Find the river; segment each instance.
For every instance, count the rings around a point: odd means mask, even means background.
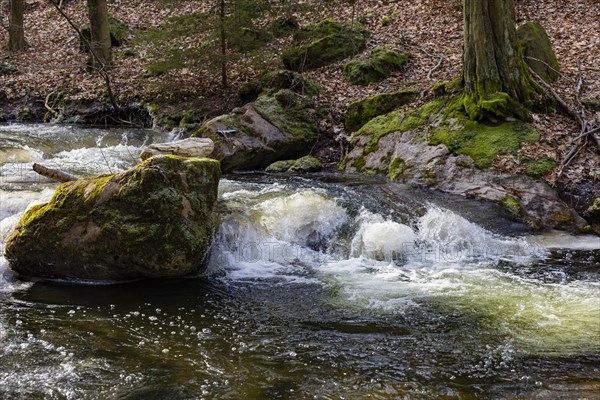
[[[330,173],[296,176],[244,173],[223,176],[218,206],[221,222],[205,272],[189,278],[115,284],[53,281],[25,282],[15,277],[0,257],[0,398],[14,399],[431,399],[599,398],[600,388],[600,239],[594,236],[575,236],[558,232],[537,234],[512,221],[495,205],[437,193],[371,177],[352,176]],[[0,244],[4,242],[26,207],[50,198],[56,185],[30,171],[33,161],[82,176],[121,171],[134,164],[143,144],[177,139],[177,135],[146,130],[89,128],[46,125],[1,125],[0,130]]]

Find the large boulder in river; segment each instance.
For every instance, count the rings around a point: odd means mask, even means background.
[[[212,157],[221,161],[222,171],[262,169],[278,160],[295,158],[308,154],[311,148],[317,139],[316,112],[309,97],[303,97],[288,89],[283,89],[271,96],[261,96],[254,102],[245,105],[232,111],[232,113],[217,117],[204,124],[193,136],[212,138],[215,147]]]
[[[81,179],[60,185],[50,202],[32,207],[25,213],[6,243],[6,256],[12,269],[23,276],[75,279],[108,280],[126,280],[187,275],[199,269],[210,245],[215,225],[213,212],[220,175],[219,161],[211,159],[159,155],[152,158],[122,173]]]

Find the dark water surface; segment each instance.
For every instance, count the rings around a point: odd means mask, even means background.
[[[198,276],[175,280],[92,285],[75,282],[21,282],[10,272],[4,260],[0,260],[0,398],[13,399],[403,399],[532,399],[600,399],[600,243],[596,237],[549,232],[540,236],[511,221],[496,206],[386,182],[382,179],[325,174],[309,177],[285,177],[261,174],[229,175],[221,182],[219,208],[221,223],[206,271]],[[86,141],[67,140],[76,129],[46,126],[42,136],[37,126],[0,127],[0,179],[0,230],[2,242],[28,204],[49,198],[54,185],[22,173],[34,160],[71,166],[83,173],[96,169],[121,170],[130,166],[143,143],[166,138],[150,131],[86,130]]]

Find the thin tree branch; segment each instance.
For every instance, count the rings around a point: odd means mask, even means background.
[[[112,106],[113,106],[115,112],[119,112],[121,109],[118,104],[112,90],[112,85],[110,77],[107,71],[104,63],[94,50],[90,43],[80,30],[71,19],[54,0],[49,0],[59,13],[69,24],[77,33],[84,45],[90,52],[92,56],[97,62],[99,66],[97,70],[104,80],[108,96]]]

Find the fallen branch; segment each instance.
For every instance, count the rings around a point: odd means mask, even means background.
[[[429,71],[427,76],[428,80],[432,80],[431,74],[440,68],[443,62],[444,58],[443,56],[440,56],[440,58],[437,64]]]
[[[52,108],[53,107],[49,105],[49,100],[51,96],[56,92],[53,91],[49,93],[48,93],[45,98],[44,103],[45,108],[55,117],[57,117],[58,116],[58,112]]]
[[[43,176],[63,183],[78,180],[79,177],[70,174],[59,170],[48,168],[34,162],[33,166],[33,170],[37,173]]]
[[[561,98],[559,94],[534,71],[529,66],[528,68],[530,73],[536,80],[558,103],[567,114],[577,121],[581,128],[581,132],[579,136],[572,140],[573,146],[564,158],[559,167],[558,172],[558,177],[560,177],[564,170],[580,151],[585,142],[584,139],[591,138],[600,150],[600,134],[599,136],[600,127],[589,123],[585,118],[582,112],[578,112],[573,108],[569,106],[565,100]],[[581,76],[577,83],[576,92],[576,99],[579,103],[579,93],[581,90],[583,83],[583,77]]]

